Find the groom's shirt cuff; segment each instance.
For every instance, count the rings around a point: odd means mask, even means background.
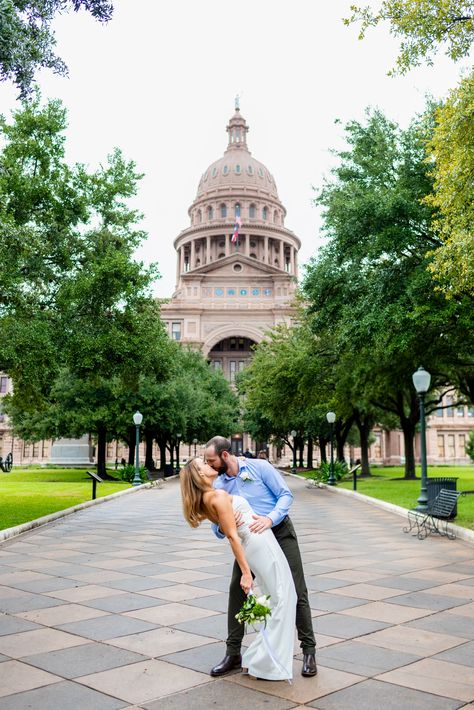
[[[211,527],[214,533],[218,539],[224,539],[226,538],[225,534],[223,534],[218,525],[214,523],[211,523]]]

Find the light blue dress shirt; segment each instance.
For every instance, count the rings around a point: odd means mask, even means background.
[[[269,462],[262,459],[242,459],[238,458],[239,471],[236,476],[230,476],[224,473],[218,476],[214,484],[216,489],[223,489],[231,495],[239,495],[245,498],[257,515],[265,516],[271,519],[272,527],[277,525],[288,515],[289,509],[293,501],[293,496],[282,476]],[[217,537],[225,537],[214,523],[212,527]]]

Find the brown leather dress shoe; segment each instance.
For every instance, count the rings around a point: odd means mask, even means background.
[[[315,654],[304,654],[303,659],[303,664],[301,672],[301,675],[305,677],[311,677],[317,675],[317,669],[315,657]]]
[[[214,677],[224,675],[235,669],[241,668],[241,664],[242,658],[240,654],[238,655],[226,655],[220,663],[211,669],[210,675]]]

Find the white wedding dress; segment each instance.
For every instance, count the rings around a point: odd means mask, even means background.
[[[264,632],[260,631],[255,639],[243,654],[241,667],[246,668],[251,676],[268,680],[292,680],[292,675],[296,609],[297,597],[292,576],[287,560],[274,535],[270,529],[259,534],[250,532],[249,526],[253,521],[254,512],[245,498],[234,494],[232,498],[233,509],[242,513],[242,523],[237,529],[244,548],[247,560],[262,594],[270,595],[269,605],[272,609],[272,614],[267,619],[267,624]]]

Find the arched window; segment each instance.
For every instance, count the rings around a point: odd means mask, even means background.
[[[256,259],[257,257],[255,253],[250,253],[250,257]]]
[[[224,258],[225,256],[225,254],[223,253],[219,253],[218,256],[218,258]]]
[[[240,164],[237,164],[235,167],[235,173],[237,174],[241,174],[241,168]]]
[[[208,206],[207,211],[208,220],[212,220],[213,218],[213,208],[212,206]]]
[[[236,217],[240,216],[241,212],[241,210],[240,203],[236,203],[234,209],[234,216]]]
[[[276,224],[278,224],[278,212],[276,211],[274,211],[273,216],[273,222]]]
[[[249,207],[249,217],[250,219],[254,219],[256,215],[256,209],[255,204],[251,204]]]
[[[227,216],[227,208],[225,204],[224,203],[220,205],[220,214],[221,218],[226,218]]]
[[[268,212],[267,207],[263,207],[262,210],[262,218],[263,220],[267,220]]]

